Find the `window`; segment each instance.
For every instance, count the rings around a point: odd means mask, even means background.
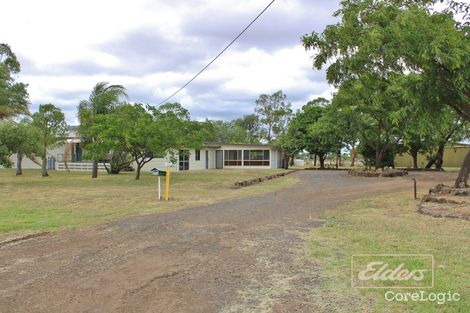
[[[243,165],[246,166],[269,166],[270,164],[270,150],[244,150],[243,153]]]
[[[200,161],[200,150],[195,150],[195,159],[196,161]]]
[[[179,153],[179,170],[181,171],[185,170],[189,170],[189,151],[187,150],[180,150]]]
[[[224,153],[224,165],[227,166],[241,166],[242,164],[242,150],[225,150]]]

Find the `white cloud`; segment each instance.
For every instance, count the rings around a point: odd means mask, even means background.
[[[76,122],[74,109],[81,99],[86,98],[96,82],[103,81],[124,85],[128,90],[132,101],[156,104],[179,88],[215,55],[267,4],[268,0],[179,0],[167,1],[137,0],[64,1],[56,0],[18,0],[2,3],[2,11],[13,13],[3,15],[0,21],[0,41],[10,44],[23,66],[20,80],[28,83],[33,112],[39,103],[51,102],[61,106],[71,124]],[[332,20],[331,15],[336,5],[330,1],[278,0],[246,34],[191,85],[172,100],[181,102],[196,117],[230,118],[252,110],[258,94],[283,90],[298,107],[315,95],[329,95],[332,91],[325,81],[323,73],[315,72],[311,69],[310,53],[305,52],[299,41],[302,34],[321,29]]]

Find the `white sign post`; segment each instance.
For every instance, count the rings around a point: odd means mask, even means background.
[[[157,176],[157,180],[158,194],[158,200],[161,200],[161,180],[160,176],[166,176],[166,173],[163,171],[158,170],[158,169],[155,168],[151,170],[152,174],[152,175]]]
[[[161,200],[161,183],[160,174],[158,177],[158,200]]]

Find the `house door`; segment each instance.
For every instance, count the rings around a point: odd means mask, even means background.
[[[222,169],[223,167],[223,150],[216,150],[216,169]]]
[[[187,150],[180,150],[179,153],[179,169],[180,171],[189,170],[189,151]]]
[[[207,150],[205,150],[205,168],[208,169],[209,169],[209,151]]]

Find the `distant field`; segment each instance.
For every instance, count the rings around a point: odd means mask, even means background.
[[[324,216],[326,222],[324,226],[314,229],[308,247],[312,257],[319,263],[323,271],[323,289],[329,293],[334,301],[328,300],[338,306],[332,311],[346,312],[470,312],[470,274],[469,270],[470,248],[470,225],[468,221],[454,219],[438,218],[423,215],[416,213],[416,203],[408,193],[394,193],[366,200],[355,201],[350,205],[338,210],[333,210]],[[461,301],[438,304],[431,302],[385,302],[383,289],[351,289],[351,254],[375,254],[407,254],[433,254],[435,261],[435,287],[427,291],[436,293],[457,292],[461,295]],[[396,292],[420,291],[415,289],[395,289]]]
[[[0,233],[28,230],[50,230],[75,227],[140,214],[166,211],[210,204],[215,202],[260,194],[288,186],[295,183],[297,179],[291,175],[257,185],[235,190],[229,188],[234,182],[280,172],[285,170],[215,170],[172,173],[171,195],[175,200],[168,202],[157,201],[157,179],[149,173],[143,173],[139,182],[135,181],[133,173],[114,175],[100,173],[99,179],[91,179],[91,173],[75,172],[70,173],[54,171],[50,172],[50,177],[42,178],[39,170],[25,170],[23,176],[16,177],[13,169],[0,169]],[[161,184],[164,190],[164,177]]]

